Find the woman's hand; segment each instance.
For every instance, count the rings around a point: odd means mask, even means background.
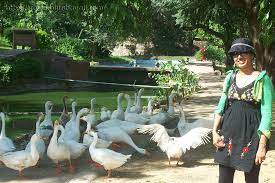
[[[265,159],[266,155],[266,145],[261,143],[260,143],[257,151],[255,160],[255,164],[258,165],[262,164]]]
[[[223,147],[225,147],[224,139],[222,135],[221,137],[216,131],[213,131],[213,144],[217,149]]]

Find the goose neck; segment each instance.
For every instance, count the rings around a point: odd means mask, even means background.
[[[92,99],[91,104],[90,113],[94,114],[94,101]]]
[[[36,135],[40,134],[40,121],[39,119],[36,123],[36,129],[35,134],[38,134]]]
[[[30,144],[31,148],[30,146],[31,150],[30,152],[33,160],[38,160],[39,158],[39,154],[35,144],[37,140],[38,139],[31,139],[31,146]]]
[[[148,114],[150,114],[150,116],[153,112],[152,103],[151,99],[148,103],[147,110]]]
[[[76,109],[75,105],[72,105],[72,117],[75,117],[76,115]]]
[[[63,126],[61,125],[59,125],[58,128],[61,132],[59,139],[61,140],[61,143],[63,141],[64,137],[64,131],[65,131]],[[56,134],[56,136],[57,136],[57,135]]]
[[[126,112],[130,112],[131,105],[131,101],[130,97],[127,97],[127,105]]]
[[[68,114],[66,113],[68,113],[66,103],[66,97],[64,97],[63,100],[63,104],[64,110],[63,108],[64,113]]]
[[[141,97],[142,91],[141,89],[138,93],[137,100],[137,105],[140,106],[141,104]]]
[[[91,129],[91,124],[88,120],[87,123],[86,132],[89,132]]]
[[[58,126],[54,126],[54,129],[52,137],[50,141],[50,144],[57,144],[57,140],[58,130]]]
[[[118,96],[117,101],[117,109],[120,110],[122,109],[121,100],[122,100],[122,96]]]
[[[96,142],[97,144],[98,137],[97,133],[94,133],[94,139],[91,145],[91,147],[95,148]]]
[[[83,114],[81,112],[77,112],[79,113],[77,114],[75,122],[76,122],[76,127],[79,128],[80,122],[80,118]]]
[[[1,135],[1,137],[5,137],[6,136],[5,129],[5,118],[4,113],[2,116],[1,114],[2,126],[0,137]]]

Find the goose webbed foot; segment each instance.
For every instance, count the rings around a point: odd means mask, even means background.
[[[71,162],[71,160],[68,160],[69,166],[69,171],[70,173],[74,173],[75,169]]]
[[[107,174],[108,172],[107,177],[110,178],[111,178],[111,172],[112,174],[111,170],[107,170]]]
[[[61,171],[61,166],[58,162],[56,165],[56,167],[55,174],[57,175],[61,175],[59,174],[63,171]]]
[[[74,173],[75,171],[75,169],[73,165],[70,165],[69,167],[69,171],[70,173]]]
[[[21,170],[19,170],[18,175],[19,175],[19,179],[22,180],[26,180],[27,178],[28,177],[24,176],[22,171],[24,170],[19,171]]]

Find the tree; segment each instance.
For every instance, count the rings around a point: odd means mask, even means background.
[[[227,53],[233,40],[238,37],[250,37],[252,40],[256,49],[257,59],[257,64],[260,69],[266,69],[271,76],[272,74],[274,80],[275,70],[270,69],[275,65],[274,57],[272,57],[272,45],[274,45],[274,32],[274,14],[272,17],[271,12],[272,8],[274,9],[275,5],[271,3],[271,0],[213,0],[207,0],[203,1],[197,0],[187,0],[183,1],[173,0],[163,0],[158,3],[160,7],[173,9],[177,24],[181,25],[182,28],[186,30],[198,30],[200,29],[204,31],[208,37],[215,37],[222,41],[226,53]],[[230,57],[228,55],[227,57],[228,62]]]
[[[196,32],[199,30],[203,30],[205,38],[213,39],[213,37],[222,41],[223,45],[222,45],[225,50],[226,54],[230,48],[231,44],[234,39],[240,35],[246,36],[248,34],[246,30],[248,26],[244,18],[246,12],[239,9],[233,8],[229,5],[227,1],[223,0],[207,0],[203,1],[197,0],[187,0],[183,1],[171,0],[163,0],[158,4],[162,7],[170,8],[175,12],[174,16],[176,19],[176,23],[180,25],[182,29]],[[225,63],[228,65],[233,64],[228,62],[230,59]]]
[[[247,12],[247,18],[249,25],[249,31],[254,45],[256,49],[257,60],[257,64],[260,69],[266,69],[269,74],[272,78],[274,84],[275,82],[275,58],[274,60],[275,51],[274,49],[275,39],[274,35],[275,31],[274,22],[275,24],[275,18],[274,13],[272,16],[272,9],[274,10],[275,5],[274,1],[268,0],[257,0],[259,1],[251,0],[229,0],[229,3],[234,7],[241,8]]]

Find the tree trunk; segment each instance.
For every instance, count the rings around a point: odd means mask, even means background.
[[[0,25],[0,37],[3,37],[4,35],[4,28],[3,21],[0,21],[1,22]]]

